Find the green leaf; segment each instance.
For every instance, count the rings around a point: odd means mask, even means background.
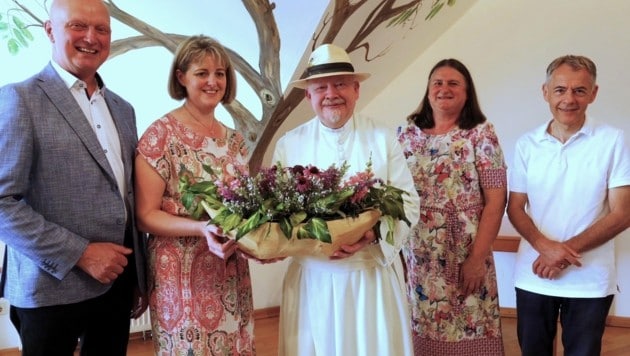
[[[447,5],[450,6],[454,6],[456,2],[456,0],[447,0]]]
[[[290,219],[286,218],[287,217],[282,217],[278,222],[280,228],[287,240],[291,239],[292,231],[294,225],[291,224]]]
[[[195,194],[189,193],[190,192],[185,192],[181,194],[181,198],[182,204],[187,210],[193,209],[192,208],[195,202]]]
[[[19,28],[24,28],[25,26],[23,22],[21,21],[19,17],[15,16],[11,16],[11,19],[15,25]]]
[[[13,29],[13,33],[16,39],[19,41],[20,45],[25,46],[23,47],[28,47],[28,43],[19,29],[15,28]]]
[[[202,166],[205,172],[206,172],[211,175],[211,176],[216,177],[216,175],[213,170],[211,166],[204,164]]]
[[[27,27],[22,27],[24,28],[20,28],[20,30],[23,35],[27,40],[32,41],[33,41],[34,38],[30,31],[29,31]]]
[[[296,234],[297,239],[312,239],[313,237],[310,233],[306,228],[306,224],[304,224],[297,227]]]
[[[306,212],[302,211],[294,213],[289,217],[290,221],[291,226],[295,226],[305,221],[305,220],[308,216]]]
[[[224,205],[222,201],[212,196],[210,196],[206,195],[201,202],[202,204],[204,203],[206,204],[206,208],[209,208],[213,210],[219,210],[219,209],[224,207]]]
[[[394,218],[390,216],[384,216],[383,218],[385,221],[388,227],[385,241],[391,245],[394,245],[394,240],[395,222]]]
[[[6,31],[8,28],[8,23],[4,22],[0,22],[0,31]]]
[[[15,55],[18,53],[20,45],[19,44],[15,39],[12,38],[8,40],[7,44],[8,50],[10,54]]]
[[[396,26],[402,24],[403,24],[413,15],[418,11],[418,6],[415,7],[410,9],[408,9],[397,16],[390,20],[386,26],[387,27]]]
[[[398,188],[392,186],[388,186],[383,190],[379,191],[377,190],[373,191],[373,195],[380,195],[379,200],[380,200],[379,209],[383,215],[387,215],[391,216],[396,219],[404,221],[410,226],[411,224],[406,217],[404,210],[404,201],[402,197],[403,194],[407,194],[406,192]]]
[[[431,11],[429,13],[425,18],[425,20],[430,20],[441,10],[444,5],[444,3],[440,3],[432,7]]]
[[[189,176],[181,172],[180,171],[178,182],[178,191],[180,191],[180,192],[188,190],[188,189],[190,185],[190,180]]]
[[[332,243],[332,240],[326,221],[320,218],[314,217],[307,222],[303,227],[311,236],[320,241],[328,243]]]
[[[314,202],[313,205],[315,207],[320,211],[324,211],[328,214],[333,214],[337,212],[343,204],[345,202],[354,194],[354,190],[350,187],[349,187],[342,190],[324,197]]]
[[[387,196],[381,201],[382,210],[384,211],[384,215],[388,215],[401,220],[408,222],[404,211],[404,207],[396,197]]]
[[[223,208],[219,210],[216,214],[209,222],[217,225],[223,227],[225,220],[231,213],[228,209]],[[226,231],[230,231],[225,229],[224,229]]]
[[[188,186],[187,190],[194,193],[213,194],[217,192],[217,188],[214,182],[208,181],[201,181],[203,182],[196,183],[192,185]]]
[[[237,241],[246,234],[262,225],[267,220],[263,220],[263,214],[257,211],[248,218],[242,225],[238,227],[237,232],[236,239]],[[236,213],[232,215],[237,215]],[[238,217],[242,220],[240,216]],[[228,231],[230,230],[225,229]]]
[[[227,215],[224,220],[221,226],[224,231],[230,231],[234,229],[239,226],[239,225],[243,219],[240,215],[235,213],[230,213],[232,214]],[[249,218],[244,225],[252,224],[257,226],[259,225],[260,217],[258,213],[256,213]]]
[[[197,220],[199,220],[204,213],[205,213],[205,209],[199,204],[194,208],[196,209],[192,212],[191,217]]]

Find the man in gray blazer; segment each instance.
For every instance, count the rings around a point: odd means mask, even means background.
[[[52,44],[52,62],[39,73],[25,81],[0,88],[0,239],[7,245],[2,276],[4,287],[0,289],[11,305],[11,319],[20,336],[24,355],[72,355],[77,345],[77,339],[81,339],[81,355],[125,355],[129,333],[130,315],[144,311],[140,296],[145,290],[144,265],[144,242],[135,227],[134,215],[133,168],[137,136],[134,110],[130,104],[106,88],[97,70],[109,55],[111,39],[109,10],[101,0],[53,0],[45,30]]]

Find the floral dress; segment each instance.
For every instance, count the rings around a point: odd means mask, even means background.
[[[503,355],[496,274],[492,253],[486,260],[488,271],[481,291],[464,298],[458,287],[461,265],[467,257],[474,242],[484,203],[482,189],[507,187],[506,168],[501,148],[491,123],[483,123],[470,130],[455,128],[442,135],[427,135],[413,124],[399,130],[398,136],[421,199],[420,220],[411,233],[409,244],[402,250],[407,268],[407,293],[410,303],[416,355]]]
[[[151,235],[148,242],[149,284],[149,302],[154,344],[156,355],[255,355],[252,312],[253,303],[250,274],[247,260],[233,255],[226,261],[210,252],[205,238],[196,236],[164,237]],[[181,202],[178,187],[179,170],[186,169],[196,177],[211,178],[203,171],[202,164],[210,165],[215,172],[229,173],[246,167],[244,139],[239,133],[229,130],[226,139],[214,139],[198,135],[169,114],[154,122],[141,137],[138,146],[138,153],[166,180],[166,189],[162,201],[162,210],[174,215],[189,216]]]

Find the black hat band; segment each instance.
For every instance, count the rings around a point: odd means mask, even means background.
[[[351,63],[343,62],[338,62],[334,63],[329,63],[311,66],[306,69],[301,79],[304,79],[316,75],[335,72],[354,72],[354,68]]]

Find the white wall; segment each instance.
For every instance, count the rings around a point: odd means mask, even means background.
[[[630,80],[626,62],[630,55],[629,39],[630,27],[626,16],[630,11],[630,0],[479,0],[466,15],[398,77],[374,100],[366,104],[363,111],[394,126],[404,123],[404,119],[417,105],[424,92],[428,71],[440,58],[453,57],[462,60],[472,72],[483,109],[496,127],[509,163],[511,159],[515,139],[524,132],[549,119],[549,112],[540,92],[546,66],[555,57],[569,53],[583,54],[592,58],[599,67],[599,97],[588,111],[593,115],[630,131],[630,122],[623,119],[630,115],[627,84]],[[110,85],[133,102],[139,108],[151,109],[153,113],[141,115],[145,121],[139,124],[141,131],[147,123],[175,105],[165,97],[163,77],[158,85],[147,84],[151,76],[164,77],[164,64],[157,70],[139,70],[138,61],[114,66],[121,58],[105,65],[104,74]],[[251,264],[254,289],[254,308],[262,308],[279,305],[281,284],[287,262],[268,265]],[[497,261],[501,306],[511,307],[515,306],[511,281],[512,253],[496,253],[495,257]],[[29,50],[39,49],[38,53],[27,53],[28,60],[21,58],[2,58],[2,63],[16,69],[23,68],[22,62],[41,61],[26,71],[31,74],[47,61],[49,46],[44,38]],[[611,313],[620,316],[630,316],[630,276],[621,273],[619,283],[622,292],[617,297]],[[626,234],[617,240],[619,271],[630,271],[630,238]],[[145,94],[153,103],[162,102],[165,108],[154,110],[126,90],[138,92],[138,83],[146,90],[155,87],[158,94]],[[6,316],[0,316],[0,349],[17,346],[16,342],[3,343],[4,338],[15,334]],[[0,83],[21,79],[27,75],[3,72]],[[151,53],[152,61],[162,55],[156,48],[143,54]],[[196,29],[191,32],[212,32],[211,29]],[[113,73],[121,68],[133,68],[133,74],[125,70]],[[510,233],[510,227],[505,224],[503,233]],[[300,56],[293,53],[286,58],[290,60]],[[147,61],[141,60],[142,66],[148,65]],[[113,78],[115,73],[124,79]]]
[[[630,132],[630,101],[628,97],[628,84],[630,80],[627,61],[630,56],[629,38],[630,28],[627,17],[630,12],[630,1],[620,0],[599,1],[595,0],[479,0],[465,15],[422,55],[364,108],[364,112],[394,126],[403,124],[406,116],[416,107],[424,93],[428,74],[432,66],[442,58],[452,57],[463,61],[472,73],[482,108],[488,117],[495,125],[509,165],[512,159],[514,142],[524,132],[550,119],[549,109],[541,94],[541,86],[544,80],[546,66],[556,57],[566,54],[583,54],[594,60],[598,67],[598,81],[600,88],[597,100],[589,108],[588,112],[592,115]],[[496,253],[501,306],[515,307],[512,279],[513,253]],[[621,292],[615,299],[611,315],[630,316],[630,275],[620,273],[619,282]],[[619,271],[628,271],[630,267],[630,240],[628,231],[617,238]],[[506,219],[502,234],[515,234]]]
[[[258,62],[258,37],[253,22],[249,20],[245,7],[240,2],[229,0],[202,2],[191,0],[170,1],[166,0],[156,0],[151,3],[156,6],[148,7],[146,3],[133,0],[117,0],[116,6],[165,32],[190,35],[203,33],[214,37],[238,53],[255,67]],[[136,110],[139,135],[143,133],[147,126],[156,119],[181,104],[168,96],[166,88],[168,70],[173,54],[160,47],[151,47],[129,52],[107,61],[99,71],[108,86],[131,103]],[[319,14],[328,6],[328,1],[313,1],[275,0],[274,14],[282,42],[280,53],[282,86],[286,86],[312,35],[312,30],[319,22]],[[0,85],[23,80],[40,70],[50,60],[50,44],[41,28],[31,27],[34,41],[17,55],[10,55],[5,48],[0,48],[0,62],[2,66]],[[251,262],[254,291],[254,307],[258,309],[279,305],[281,284],[287,261],[263,266]],[[19,346],[19,341],[7,315],[0,315],[0,350]],[[259,118],[261,110],[257,95],[239,78],[237,98]],[[112,39],[115,40],[138,34],[114,20],[112,26]],[[43,8],[36,4],[39,0],[22,1],[41,18],[46,18]],[[228,126],[233,127],[233,122],[223,107],[218,107],[217,117]],[[194,13],[186,12],[186,16],[172,16],[192,7],[196,8]],[[6,5],[0,0],[0,12],[4,13],[12,4]],[[312,14],[312,16],[296,16],[296,14]],[[5,41],[0,39],[0,44],[4,45]]]

